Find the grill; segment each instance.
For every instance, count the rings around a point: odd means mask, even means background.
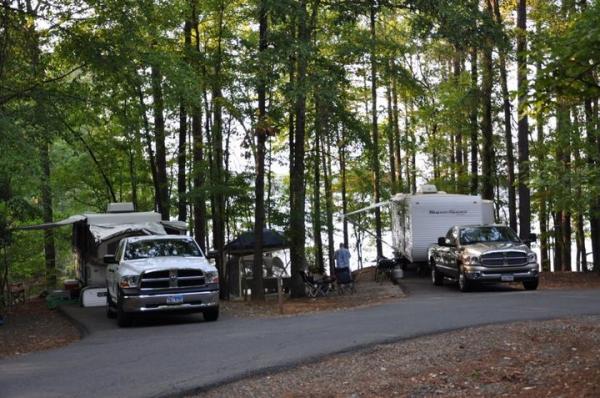
[[[154,271],[143,273],[141,277],[140,288],[143,289],[168,289],[186,287],[197,287],[205,285],[205,278],[202,271],[193,269],[172,269],[174,270]]]
[[[487,266],[519,266],[527,264],[527,254],[523,252],[517,251],[509,251],[505,252],[496,252],[485,254],[481,256],[481,261],[482,265]]]

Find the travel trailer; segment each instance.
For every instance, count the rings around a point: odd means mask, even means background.
[[[167,221],[161,220],[161,214],[154,212],[135,212],[133,203],[110,203],[106,213],[87,213],[72,216],[64,220],[45,224],[21,227],[24,230],[40,230],[72,225],[72,246],[77,262],[76,275],[83,287],[102,288],[105,292],[106,282],[106,265],[103,260],[105,255],[114,255],[119,241],[125,237],[147,235],[185,234],[187,228],[186,223],[178,221]]]
[[[388,207],[391,214],[391,220],[392,246],[395,258],[409,263],[427,263],[427,248],[437,242],[438,237],[444,235],[451,226],[462,224],[490,224],[494,223],[493,201],[482,199],[477,195],[450,194],[440,191],[433,185],[423,185],[416,194],[396,194],[389,201],[378,203],[343,216],[349,218],[356,214],[374,209],[378,207]]]

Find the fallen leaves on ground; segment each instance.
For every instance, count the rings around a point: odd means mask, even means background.
[[[55,310],[48,309],[44,300],[40,299],[33,299],[13,307],[5,320],[4,325],[0,326],[0,358],[24,354],[30,352],[44,350],[64,346],[80,338],[79,331],[65,318]]]
[[[600,397],[600,316],[538,322],[524,322],[507,325],[497,325],[468,329],[391,344],[351,353],[332,356],[316,363],[300,366],[290,370],[261,377],[250,378],[221,386],[197,396],[206,397],[236,396],[241,397],[305,397],[378,397],[401,396],[419,397],[440,396],[448,397],[497,396],[520,397]]]

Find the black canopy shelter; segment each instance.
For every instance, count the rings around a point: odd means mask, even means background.
[[[255,235],[254,231],[248,231],[241,234],[235,239],[225,245],[225,252],[226,252],[232,255],[241,256],[249,255],[254,253],[255,239]],[[263,240],[263,252],[267,252],[284,249],[289,247],[289,243],[286,237],[280,232],[270,229],[264,229],[262,234]]]

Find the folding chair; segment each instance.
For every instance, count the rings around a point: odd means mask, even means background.
[[[351,294],[355,293],[355,283],[352,275],[349,268],[336,268],[335,271],[336,281],[338,292],[338,294],[345,294],[347,291]]]
[[[319,297],[324,297],[328,295],[330,288],[332,280],[328,279],[319,279],[315,280],[312,276],[308,275],[305,271],[299,271],[305,286],[307,296],[312,298]]]

